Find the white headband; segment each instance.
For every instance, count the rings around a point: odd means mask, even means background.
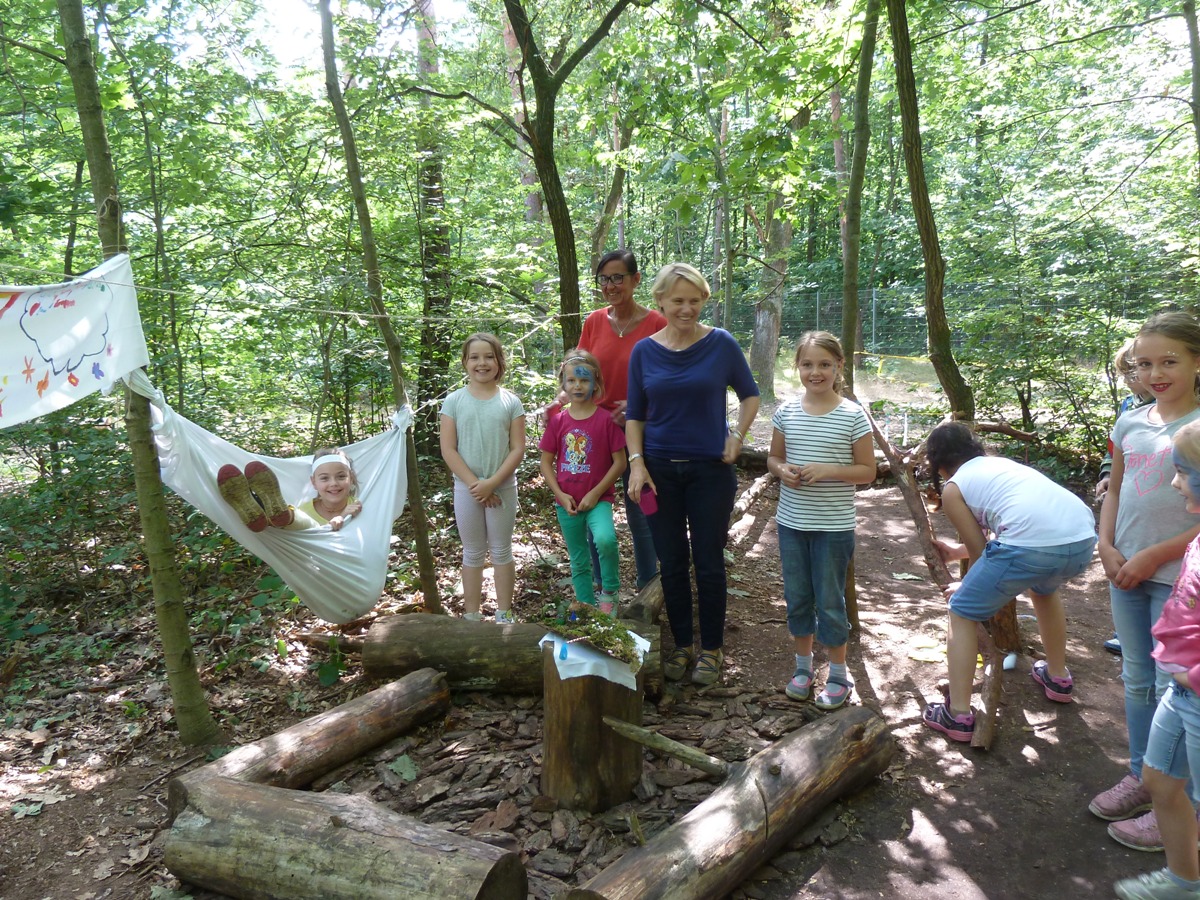
[[[328,454],[314,459],[310,473],[315,474],[318,468],[324,464],[333,463],[337,463],[349,467],[346,458],[337,454]]]

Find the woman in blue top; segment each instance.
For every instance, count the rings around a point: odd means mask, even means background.
[[[741,349],[729,332],[700,323],[700,315],[710,295],[709,283],[694,267],[680,262],[664,265],[656,277],[651,291],[668,324],[663,329],[637,343],[630,358],[626,422],[626,436],[630,467],[628,494],[634,502],[643,503],[643,492],[656,494],[657,510],[648,516],[660,567],[665,606],[676,647],[664,662],[664,677],[679,681],[694,661],[693,683],[712,684],[720,677],[726,606],[726,580],[724,549],[737,486],[733,464],[759,408],[759,391]],[[700,628],[699,656],[694,647],[690,562],[695,568]],[[740,401],[736,428],[727,423],[727,388],[733,388]]]

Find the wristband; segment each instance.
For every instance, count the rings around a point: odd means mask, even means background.
[[[631,454],[628,458],[628,462],[631,463],[635,460],[643,458],[643,454],[639,452]]]
[[[744,443],[745,439],[745,434],[737,429],[731,429],[729,430],[729,434],[736,437],[739,441],[739,443]]]

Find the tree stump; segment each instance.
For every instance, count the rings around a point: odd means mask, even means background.
[[[603,717],[610,716],[635,725],[641,725],[643,686],[639,672],[638,689],[632,690],[596,675],[560,679],[554,656],[554,645],[548,644],[543,648],[544,692],[542,791],[565,808],[598,812],[630,799],[642,772],[642,746],[618,734],[603,723]]]
[[[163,849],[166,866],[184,881],[244,900],[442,900],[446,898],[526,900],[528,877],[517,853],[434,828],[352,795],[306,793],[256,784],[215,776],[192,788],[186,809],[176,817]]]

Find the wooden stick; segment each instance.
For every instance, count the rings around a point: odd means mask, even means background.
[[[602,721],[623,737],[643,745],[658,753],[673,757],[708,774],[724,778],[728,776],[730,768],[729,764],[718,758],[710,756],[697,749],[673,740],[644,727],[632,724],[611,716],[603,716]]]

